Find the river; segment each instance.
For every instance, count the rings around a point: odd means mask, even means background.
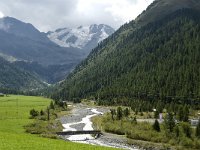
[[[64,116],[61,118],[61,122],[64,128],[63,131],[74,131],[94,130],[92,126],[91,118],[97,115],[101,115],[109,111],[109,109],[105,108],[98,108],[90,107],[86,105],[81,104],[77,104],[73,106],[72,114],[70,115]],[[107,134],[103,134],[100,138],[95,139],[92,135],[89,134],[77,135],[66,136],[62,136],[63,139],[68,140],[73,142],[77,142],[82,143],[96,145],[111,147],[119,148],[124,149],[134,150],[138,150],[135,146],[127,145],[127,139],[122,136],[119,136],[111,134],[105,133]]]

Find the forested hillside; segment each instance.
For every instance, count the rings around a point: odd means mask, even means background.
[[[3,87],[3,89],[7,88],[14,90],[31,90],[33,89],[45,87],[45,84],[38,79],[34,76],[27,72],[17,67],[13,64],[4,60],[4,59],[0,57],[0,90],[1,92]]]
[[[126,99],[136,97],[152,97],[160,99],[161,98],[171,97],[173,98],[178,97],[185,100],[189,98],[195,99],[199,99],[200,93],[200,41],[200,12],[190,9],[181,9],[165,17],[160,20],[146,25],[138,29],[134,29],[136,25],[134,21],[121,27],[117,32],[107,39],[102,42],[99,46],[92,51],[88,58],[77,67],[74,72],[70,74],[65,82],[63,82],[57,92],[53,94],[53,99],[67,99],[71,100],[78,97],[83,98],[93,96],[97,99],[99,98],[106,103],[126,103]]]

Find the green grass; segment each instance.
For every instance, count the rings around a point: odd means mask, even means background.
[[[37,136],[39,135],[34,135],[26,133],[25,132],[24,126],[32,122],[33,122],[33,120],[29,118],[29,111],[33,108],[39,111],[46,108],[49,104],[51,100],[49,99],[44,98],[40,97],[22,96],[18,96],[10,95],[12,96],[4,97],[0,97],[0,150],[50,150],[48,149],[55,150],[59,149],[66,150],[88,150],[92,149],[97,150],[101,150],[105,149],[106,150],[112,149],[114,148],[101,147],[75,143],[63,141],[64,140],[50,139]]]
[[[173,132],[170,133],[168,129],[167,130],[164,124],[160,124],[161,132],[158,132],[154,130],[151,123],[145,122],[137,122],[137,123],[130,120],[130,118],[125,118],[125,117],[121,120],[116,120],[116,118],[113,122],[110,112],[101,116],[96,116],[92,118],[95,127],[98,131],[100,129],[106,131],[104,132],[112,133],[120,135],[125,135],[128,139],[128,143],[131,144],[136,145],[147,148],[147,149],[151,147],[159,147],[163,149],[166,149],[163,147],[169,147],[177,149],[179,148],[183,150],[187,149],[197,149],[199,150],[200,144],[200,139],[195,136],[195,129],[193,128],[190,129],[190,133],[191,137],[187,136],[185,131],[187,131],[186,129],[184,132],[184,127],[188,124],[190,128],[190,126],[188,123],[184,123],[182,122],[176,125],[178,127],[179,131],[179,136],[176,135],[176,132],[174,127]]]

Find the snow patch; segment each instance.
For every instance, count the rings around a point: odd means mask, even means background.
[[[55,32],[48,32],[48,38],[53,42],[63,47],[72,47],[81,49],[85,47],[90,41],[94,40],[98,43],[100,42],[109,36],[109,35],[110,34],[106,33],[105,28],[109,28],[107,26],[103,25],[103,26],[100,31],[100,29],[97,28],[100,26],[96,25],[93,25],[89,26],[81,26],[77,28],[72,29],[68,28],[57,29]],[[75,40],[73,41],[67,41],[71,38],[73,38],[74,36]],[[94,26],[98,26],[97,27],[96,31],[93,31]],[[110,29],[114,31],[111,27],[110,28]],[[99,36],[96,36],[97,35]],[[60,38],[61,37],[63,38]]]

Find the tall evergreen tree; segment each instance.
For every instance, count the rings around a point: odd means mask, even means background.
[[[171,132],[173,132],[173,130],[175,126],[175,122],[174,117],[172,113],[168,113],[165,119],[165,125],[167,129]]]
[[[158,120],[156,119],[153,125],[153,129],[157,131],[158,132],[160,132],[160,126]]]
[[[197,125],[195,134],[199,139],[200,137],[200,118],[198,124],[199,125]]]
[[[121,106],[120,108],[119,106],[117,109],[117,119],[120,120],[121,120],[123,115],[122,110]]]

